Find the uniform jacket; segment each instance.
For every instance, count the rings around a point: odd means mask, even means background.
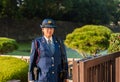
[[[32,41],[31,52],[30,58],[29,73],[29,80],[34,80],[33,68],[36,66],[39,68],[38,79],[34,82],[62,82],[60,76],[61,71],[66,70],[68,73],[68,66],[66,54],[65,48],[63,45],[63,49],[65,50],[63,50],[65,53],[65,57],[64,61],[65,67],[61,66],[63,65],[61,61],[62,58],[61,55],[60,45],[58,41],[57,41],[55,37],[53,37],[53,39],[55,50],[54,54],[52,54],[44,37],[39,37]],[[35,41],[37,41],[37,47],[38,47],[36,50],[36,46]],[[67,78],[67,74],[63,77],[66,78]]]

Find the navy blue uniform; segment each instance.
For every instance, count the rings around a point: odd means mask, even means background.
[[[60,79],[60,74],[64,69],[67,72],[68,72],[68,66],[67,59],[66,55],[64,59],[65,63],[64,61],[65,66],[63,68],[62,64],[63,65],[61,61],[62,57],[61,54],[60,45],[58,41],[57,41],[55,37],[53,37],[53,39],[55,50],[54,54],[52,54],[49,48],[45,38],[43,37],[42,37],[35,39],[32,43],[31,51],[30,60],[29,72],[30,72],[29,76],[29,80],[33,80],[35,79],[33,74],[33,70],[34,66],[37,66],[39,68],[38,79],[34,82],[62,82],[61,77]],[[36,50],[36,46],[35,41],[37,41],[37,47],[38,47]],[[66,75],[63,77],[67,79],[67,74],[66,72]],[[62,50],[66,53],[64,45],[63,48],[65,50]],[[36,60],[35,58],[36,56]]]

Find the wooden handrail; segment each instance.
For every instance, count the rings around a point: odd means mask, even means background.
[[[115,53],[103,56],[94,57],[89,59],[76,61],[73,62],[73,82],[120,82],[120,52],[117,52]]]

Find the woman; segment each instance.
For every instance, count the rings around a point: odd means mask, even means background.
[[[43,36],[35,39],[35,40],[32,41],[31,53],[30,57],[29,74],[29,82],[68,82],[67,77],[68,79],[68,66],[66,54],[65,48],[63,42],[55,37],[56,36],[53,36],[55,28],[56,28],[55,21],[52,19],[44,19],[42,23],[42,25],[40,25],[43,33]]]

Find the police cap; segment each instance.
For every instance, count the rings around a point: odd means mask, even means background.
[[[43,23],[39,26],[42,28],[56,28],[55,21],[52,19],[45,19],[41,22]]]

